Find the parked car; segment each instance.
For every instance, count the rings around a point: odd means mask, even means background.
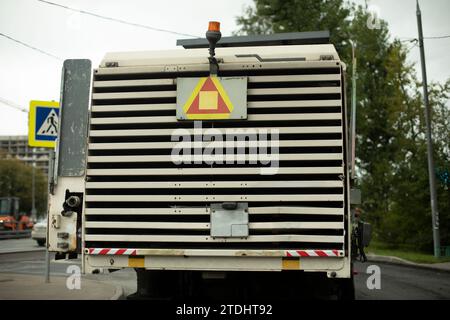
[[[44,246],[46,242],[47,227],[47,223],[46,219],[35,224],[33,227],[31,235],[32,239],[36,240],[39,246]]]

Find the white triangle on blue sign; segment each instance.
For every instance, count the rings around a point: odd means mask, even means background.
[[[47,116],[46,118],[37,132],[37,135],[51,136],[55,136],[56,138],[58,131],[58,116],[53,108],[51,111]]]

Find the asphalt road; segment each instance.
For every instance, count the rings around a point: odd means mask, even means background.
[[[354,266],[358,274],[355,275],[356,297],[359,300],[389,300],[398,299],[403,300],[426,299],[430,300],[439,299],[450,299],[450,273],[441,272],[404,266],[372,262],[368,262],[364,264],[358,263]],[[4,248],[5,241],[9,241],[10,245],[14,244],[17,250],[26,248],[27,244],[32,249],[36,249],[36,245],[28,239],[21,239],[19,240],[6,240],[0,241],[0,272],[13,273],[36,274],[41,274],[44,278],[45,262],[45,254],[44,250],[12,253],[5,253],[1,254],[1,249]],[[122,270],[112,273],[90,275],[87,277],[99,280],[111,281],[122,286],[126,295],[133,293],[136,289],[136,278],[134,270]],[[51,271],[51,275],[56,276],[67,276],[66,272],[69,265],[80,265],[80,260],[64,260],[54,261],[52,254]],[[367,273],[367,266],[376,265],[380,268],[380,276],[381,289],[375,289],[369,290],[366,284],[371,273]]]
[[[354,268],[359,272],[355,276],[356,298],[359,300],[422,300],[435,300],[450,299],[450,273],[412,267],[382,263],[372,262],[368,262],[363,264],[357,263]],[[380,279],[381,289],[375,289],[369,290],[367,287],[367,281],[370,275],[366,271],[369,265],[375,265],[379,266],[381,275]]]
[[[0,240],[0,254],[7,253],[21,252],[28,251],[43,251],[46,249],[43,247],[38,245],[36,241],[30,238],[26,238],[24,239],[16,239]]]
[[[38,246],[35,240],[29,239],[15,239],[11,240],[0,240],[0,273],[13,273],[41,275],[44,282],[45,267],[46,263],[45,256],[45,248]],[[136,275],[134,270],[122,270],[112,273],[105,273],[86,275],[87,278],[103,281],[107,281],[122,286],[125,295],[133,294],[136,290]],[[74,265],[82,266],[80,259],[68,260],[54,260],[54,254],[50,254],[50,276],[68,276],[67,270],[69,266]]]

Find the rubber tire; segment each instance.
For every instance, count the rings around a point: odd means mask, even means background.
[[[341,279],[340,278],[338,299],[340,300],[347,301],[351,301],[355,300],[355,289],[354,278],[352,277],[349,279]]]
[[[39,239],[41,240],[36,240],[38,244],[38,245],[42,247],[43,246],[45,246],[46,241],[43,239]]]

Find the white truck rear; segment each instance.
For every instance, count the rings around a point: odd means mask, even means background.
[[[351,296],[352,278],[351,228],[345,89],[345,67],[332,44],[294,44],[305,42],[304,34],[290,37],[235,37],[222,39],[223,46],[216,49],[219,73],[211,75],[211,64],[203,41],[184,42],[187,48],[167,51],[120,53],[107,54],[99,67],[93,70],[92,84],[87,76],[90,65],[74,66],[76,60],[66,61],[62,93],[62,119],[52,192],[49,203],[49,249],[62,255],[80,253],[85,273],[103,269],[135,268],[138,272],[139,292],[152,295],[168,291],[148,288],[177,275],[180,285],[191,287],[201,279],[234,277],[238,273],[247,278],[251,275],[280,274],[295,279],[321,274],[324,281],[338,283],[337,288]],[[204,81],[213,76],[225,87],[227,80],[244,79],[246,105],[234,106],[241,109],[241,119],[179,119],[177,111],[180,105],[180,80]],[[211,145],[210,132],[219,135],[234,132],[236,136],[228,147],[228,153],[218,154],[214,163],[201,162],[205,148]],[[175,164],[172,151],[180,142],[173,137],[177,129],[192,136],[192,142],[186,145],[197,162]],[[273,167],[273,163],[263,163],[253,153],[268,145],[271,159],[277,159],[276,173],[265,174],[261,168]],[[244,150],[243,161],[225,162],[227,156],[233,156]],[[69,96],[77,82],[83,83],[84,90]],[[256,136],[255,149],[248,146]],[[261,140],[261,132],[270,133]],[[68,115],[81,110],[81,115]],[[82,103],[76,101],[87,94]]]

